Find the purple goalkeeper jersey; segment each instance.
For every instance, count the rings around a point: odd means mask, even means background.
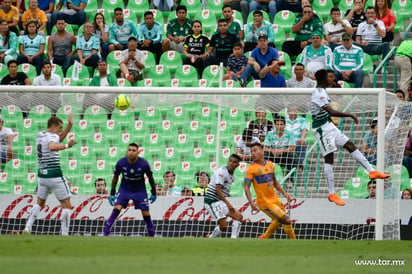
[[[152,172],[149,163],[143,158],[138,157],[138,159],[135,163],[131,164],[128,161],[127,157],[122,157],[116,164],[114,174],[118,176],[122,173],[121,185],[120,183],[119,193],[121,189],[128,192],[142,192],[146,193],[145,178],[145,174],[150,177],[152,176]]]

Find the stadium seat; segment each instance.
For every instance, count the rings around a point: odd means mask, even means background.
[[[235,81],[231,79],[227,80],[224,80],[223,83],[223,87],[230,88],[237,88],[241,87],[238,81]]]
[[[141,18],[143,15],[145,11],[149,10],[149,2],[144,0],[129,0],[127,3],[127,8],[134,11],[136,14],[137,18]]]
[[[22,123],[23,119],[23,115],[21,109],[16,105],[8,105],[4,107],[3,106],[0,113],[3,117],[5,121],[5,126],[9,127],[13,127],[13,125],[20,124]]]
[[[186,6],[187,10],[187,13],[188,17],[192,18],[196,18],[195,17],[199,10],[201,10],[201,1],[197,0],[181,0],[180,3],[180,5],[182,5]]]
[[[98,1],[94,0],[88,0],[87,4],[85,8],[86,15],[89,19],[90,22],[93,22],[94,14],[95,16],[97,9],[98,11]],[[56,5],[58,3],[57,1]],[[27,4],[26,7],[28,7]],[[80,31],[80,28],[79,29]]]
[[[156,66],[155,55],[151,52],[146,50],[142,50],[143,56],[144,54],[144,58],[145,66],[144,71],[147,72],[153,67]]]
[[[130,9],[126,8],[128,9],[123,9],[124,19],[127,20],[131,21],[135,24],[138,24],[138,19],[137,15],[134,10]]]
[[[211,11],[215,17],[215,19],[218,19],[222,17],[222,9],[224,0],[208,0],[204,9]],[[241,20],[242,22],[242,26],[243,24],[243,20]]]
[[[279,60],[281,60],[285,62],[285,65],[280,67],[281,68],[281,72],[285,77],[286,79],[290,79],[292,75],[292,64],[290,56],[285,52],[281,51],[278,51],[279,55]]]
[[[73,114],[75,122],[80,120],[80,115],[82,111],[82,107],[73,105],[65,105],[63,106],[62,106],[57,109],[56,116],[63,120],[64,122],[67,121],[68,117],[69,114]]]
[[[195,86],[198,79],[197,69],[194,67],[190,65],[184,65],[178,67],[175,72],[175,78],[179,79],[179,83],[180,81],[181,83],[179,86],[187,87],[191,87]]]
[[[354,5],[354,0],[340,0],[338,6],[342,14],[343,17],[348,9],[352,9]]]
[[[361,198],[361,199],[365,198],[369,195],[367,185],[369,181],[364,180],[360,177],[354,177],[347,180],[344,185],[344,189],[349,191],[349,197],[352,198]]]
[[[154,67],[150,68],[148,74],[148,78],[151,78],[156,84],[157,85],[162,87],[166,87],[170,86],[171,77],[170,72],[170,71],[165,65],[157,65]]]
[[[106,0],[101,2],[101,8],[107,11],[114,11],[115,8],[119,7],[123,9],[124,8],[124,4],[122,0]]]
[[[66,77],[71,78],[71,81],[75,81],[76,85],[80,85],[84,84],[85,79],[89,79],[90,77],[89,71],[87,67],[83,65],[78,65],[79,71],[78,69],[78,75],[76,75],[76,72],[77,70],[74,69],[76,65],[77,64],[72,64],[68,69],[66,73]]]
[[[122,51],[120,50],[114,50],[116,51],[111,51],[107,56],[107,63],[110,65],[119,66],[119,65],[121,61],[121,55]]]
[[[91,124],[92,127],[98,127],[98,128],[103,125],[105,125],[105,123],[107,119],[107,111],[106,109],[102,107],[97,105],[94,105],[89,107],[84,111],[84,119],[88,121],[87,122]]]
[[[164,19],[164,17],[162,12],[156,9],[150,9],[150,10],[153,14],[155,22],[157,22],[162,25],[164,25],[165,24]],[[143,20],[144,19],[140,20],[143,21]]]
[[[168,50],[170,51],[163,52],[160,58],[159,64],[163,65],[167,68],[168,68],[171,73],[175,73],[175,72],[178,68],[182,66],[182,57],[180,53],[176,51],[172,50]]]
[[[396,14],[397,21],[402,21],[406,19],[409,19],[411,13],[412,7],[412,1],[406,0],[395,0],[392,2],[392,6],[391,8]]]
[[[274,18],[274,24],[276,24],[281,28],[283,28],[285,32],[289,31],[290,33],[294,22],[296,15],[292,12],[288,10],[284,10],[277,12]],[[277,35],[276,38],[277,40]]]
[[[196,18],[200,18],[201,23],[202,21],[202,26],[203,34],[204,34],[210,37],[212,36],[216,28],[217,24],[217,20],[213,10],[204,9],[197,12]],[[221,16],[221,11],[219,13]]]
[[[368,75],[369,73],[373,73],[373,62],[372,58],[369,54],[365,53],[364,54],[364,61],[363,70],[365,75]]]
[[[207,81],[207,87],[218,87],[219,85],[219,66],[215,65],[210,65],[205,68],[202,75],[202,79],[208,80]],[[223,75],[225,72],[224,70]],[[200,84],[199,85],[200,87]]]
[[[249,81],[246,86],[248,88],[260,88],[260,79],[254,79],[250,81]]]
[[[37,76],[36,67],[29,63],[23,63],[18,66],[18,72],[24,72],[30,79],[33,83],[33,79]]]
[[[276,38],[275,41],[275,45],[277,49],[281,49],[283,44],[286,40],[286,33],[284,29],[284,28],[279,25],[275,23],[276,24],[272,24],[272,28],[274,32]]]
[[[47,125],[47,121],[51,116],[51,109],[44,105],[39,105],[32,107],[29,111],[28,117],[31,119],[32,119],[32,123],[35,125],[38,125],[38,128],[41,128],[46,129]]]
[[[330,16],[330,11],[334,4],[332,0],[314,0],[312,3],[312,7],[314,12],[318,15],[321,20],[322,21],[329,20]]]
[[[129,108],[130,109],[122,110],[122,111],[116,108],[116,109],[113,110],[112,113],[111,119],[115,121],[121,125],[123,127],[127,127],[131,126],[132,127],[135,120],[135,114],[133,110]]]
[[[5,77],[8,73],[9,75],[9,72],[7,68],[7,64],[0,63],[0,77],[1,79]]]
[[[410,180],[408,171],[406,167],[401,164],[395,164],[388,167],[388,172],[391,176],[391,181],[394,182],[398,182],[400,181],[401,190],[405,189],[406,188],[410,188],[411,184],[411,180]]]

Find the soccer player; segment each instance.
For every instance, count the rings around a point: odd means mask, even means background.
[[[246,171],[244,182],[244,190],[246,197],[250,204],[253,211],[261,210],[272,219],[272,223],[268,227],[263,235],[259,236],[260,239],[265,239],[270,238],[279,226],[283,224],[283,228],[285,233],[289,239],[296,239],[295,233],[291,223],[291,221],[281,201],[275,192],[275,188],[279,192],[290,202],[292,199],[281,187],[275,176],[275,168],[273,162],[264,159],[264,154],[263,145],[259,143],[253,143],[250,148],[253,161]],[[256,199],[257,205],[253,202],[250,187],[252,182],[256,195]]]
[[[205,196],[205,207],[214,220],[216,220],[218,224],[208,238],[214,238],[220,235],[221,231],[226,231],[228,226],[226,218],[229,217],[233,218],[232,225],[232,229],[231,238],[238,238],[241,222],[243,218],[242,214],[232,206],[230,202],[225,198],[230,196],[230,187],[235,181],[234,171],[239,165],[241,158],[236,154],[232,154],[229,158],[227,165],[216,170],[212,178]]]
[[[154,180],[150,166],[148,162],[144,158],[138,157],[138,145],[135,143],[129,143],[127,150],[127,156],[120,159],[116,164],[110,193],[109,202],[114,208],[109,218],[106,223],[104,230],[104,236],[108,236],[110,231],[122,209],[127,207],[129,200],[133,200],[136,209],[140,209],[147,227],[149,236],[154,237],[155,233],[153,222],[152,222],[149,210],[149,200],[152,204],[156,199],[156,189]],[[149,199],[148,198],[145,183],[145,174],[147,177],[151,187],[151,195]],[[116,187],[120,174],[122,174],[122,178],[119,190],[116,195]]]
[[[365,157],[349,139],[349,138],[340,131],[331,121],[331,116],[338,117],[349,117],[353,119],[355,123],[358,123],[358,119],[353,115],[349,113],[340,112],[334,109],[330,105],[330,98],[326,90],[328,83],[328,76],[326,70],[320,70],[315,73],[315,77],[317,82],[317,88],[313,91],[310,105],[311,113],[313,118],[312,129],[315,137],[320,146],[321,152],[324,158],[324,171],[326,178],[329,193],[328,197],[330,202],[333,202],[340,206],[344,206],[345,202],[340,199],[334,189],[333,156],[333,152],[337,150],[337,147],[343,147],[350,153],[354,159],[368,171],[370,179],[384,179],[390,177],[390,175],[382,173],[373,169],[371,165]]]
[[[67,149],[76,144],[76,140],[72,139],[66,144],[59,143],[62,142],[70,131],[74,122],[73,114],[68,115],[68,126],[63,131],[63,121],[59,118],[54,116],[48,119],[48,131],[42,131],[38,133],[36,145],[38,158],[38,177],[39,177],[37,193],[37,202],[32,208],[29,214],[29,217],[23,232],[25,234],[30,234],[31,232],[32,226],[41,210],[45,205],[49,192],[52,191],[60,203],[62,208],[61,219],[61,233],[63,236],[67,236],[69,232],[71,209],[72,208],[70,200],[71,195],[67,180],[63,176],[60,164],[60,153],[59,151]]]

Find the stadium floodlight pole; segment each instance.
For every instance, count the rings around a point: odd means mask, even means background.
[[[386,92],[385,90],[381,90],[378,94],[378,122],[377,145],[377,170],[384,170],[385,136],[385,125],[386,121],[385,116]],[[376,212],[375,235],[375,240],[383,240],[383,214],[384,192],[384,181],[380,178],[377,183],[376,194]]]

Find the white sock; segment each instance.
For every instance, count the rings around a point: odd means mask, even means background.
[[[66,208],[64,208],[63,210],[62,208],[61,225],[61,234],[64,236],[68,236],[70,225],[70,220],[71,210]]]
[[[370,172],[374,170],[370,163],[368,161],[362,153],[357,149],[358,150],[353,151],[351,154],[354,159],[369,172]]]
[[[325,163],[324,166],[324,171],[327,183],[329,194],[331,194],[335,193],[334,186],[334,179],[333,166],[330,164]]]
[[[221,232],[219,227],[218,224],[210,235],[209,238],[214,238],[220,235]]]
[[[233,220],[232,223],[232,227],[231,238],[238,238],[241,224],[242,223],[236,220]]]
[[[32,208],[29,214],[28,220],[25,227],[26,228],[30,231],[31,231],[33,223],[34,223],[37,218],[38,214],[40,213],[41,207],[37,204],[35,204]]]

